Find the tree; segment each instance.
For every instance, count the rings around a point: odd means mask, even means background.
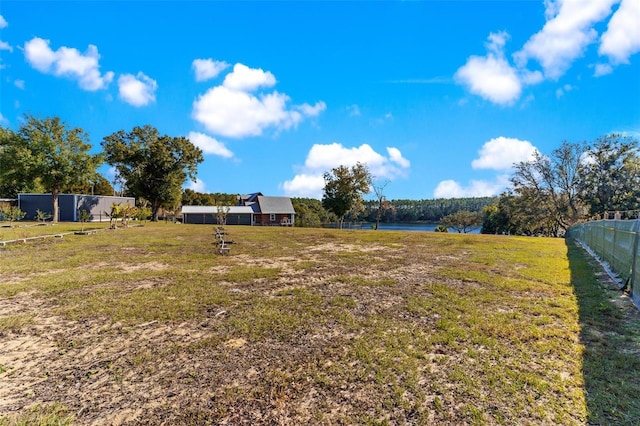
[[[447,226],[443,224],[440,224],[435,227],[434,232],[443,233],[448,233],[448,228]]]
[[[366,165],[359,162],[350,168],[341,165],[324,174],[325,185],[322,203],[323,207],[329,211],[335,214],[338,219],[339,228],[342,229],[344,218],[346,214],[362,208],[362,195],[368,193],[372,182],[372,178]]]
[[[151,205],[153,222],[158,220],[158,212],[161,207],[172,207],[179,202],[182,194],[181,189],[187,178],[195,180],[197,172],[197,165],[203,161],[202,151],[185,137],[172,137],[165,135],[159,135],[158,130],[148,125],[143,127],[136,127],[130,132],[119,131],[104,138],[102,143],[107,162],[116,167],[119,175],[125,180],[127,190],[131,195],[148,200]]]
[[[27,115],[26,120],[17,133],[4,138],[0,164],[2,180],[15,190],[21,191],[30,186],[41,185],[44,190],[51,193],[53,206],[53,223],[57,222],[59,217],[58,194],[74,185],[81,185],[92,180],[96,175],[97,168],[102,162],[101,155],[90,155],[91,146],[86,132],[79,128],[70,128],[57,117],[40,119]]]
[[[26,213],[22,211],[16,206],[7,206],[0,209],[0,220],[4,220],[9,221],[11,225],[15,221],[19,221],[23,219],[26,215]]]
[[[217,225],[226,225],[227,218],[230,211],[230,205],[224,202],[219,202],[217,203],[216,204],[216,211],[217,211],[215,216],[216,220]]]
[[[90,221],[92,218],[91,214],[85,209],[82,209],[79,216],[79,220],[82,224],[81,228],[81,232],[84,232],[84,229],[86,222]]]
[[[295,227],[321,227],[323,224],[331,221],[331,214],[325,209],[324,209],[320,200],[312,198],[299,198],[295,197],[291,199],[296,214],[295,221]]]
[[[81,184],[74,184],[69,188],[64,190],[73,193],[83,194],[111,196],[115,195],[115,191],[109,180],[100,174],[96,174],[90,181],[85,182]]]
[[[482,218],[479,212],[460,211],[447,216],[445,216],[440,223],[448,228],[454,228],[459,233],[466,233],[470,232],[474,228],[481,226]]]
[[[592,216],[601,215],[608,211],[620,211],[635,210],[640,208],[640,160],[637,140],[617,134],[599,137],[588,149],[580,170],[581,176],[581,198],[589,206],[589,212]]]
[[[514,165],[514,172],[511,178],[515,194],[520,197],[518,201],[521,209],[520,214],[529,213],[529,222],[534,223],[543,221],[550,222],[544,225],[545,230],[544,234],[553,235],[561,234],[574,224],[579,221],[584,214],[584,209],[579,196],[580,186],[580,166],[585,149],[583,144],[563,142],[559,148],[552,151],[551,156],[545,156],[536,151],[533,160],[521,162]]]
[[[204,193],[200,193],[188,188],[183,190],[181,201],[182,206],[183,205],[211,206],[216,204],[216,200],[212,194]]]
[[[381,218],[384,213],[388,210],[396,210],[393,206],[385,197],[383,192],[385,187],[390,183],[387,179],[384,183],[376,185],[372,185],[376,196],[377,202],[376,221],[375,226],[375,230],[378,230]]]
[[[15,198],[18,193],[27,189],[32,179],[27,174],[28,169],[20,167],[16,167],[16,160],[21,163],[20,160],[22,156],[28,154],[23,148],[20,143],[18,135],[11,130],[0,126],[0,197]]]

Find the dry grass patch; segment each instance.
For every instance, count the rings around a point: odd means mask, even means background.
[[[0,398],[0,425],[31,420],[31,407],[73,424],[363,424],[583,424],[596,418],[585,390],[591,379],[585,369],[585,340],[581,302],[566,245],[562,240],[267,227],[227,227],[234,242],[229,256],[217,256],[211,226],[159,224],[139,228],[0,251],[1,266],[10,271],[13,283],[0,283],[0,344],[14,344],[11,354],[0,352],[0,377],[11,400]],[[593,331],[589,339],[607,339]]]

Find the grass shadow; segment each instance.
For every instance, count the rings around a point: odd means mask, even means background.
[[[640,418],[640,313],[630,300],[604,272],[599,264],[572,240],[568,238],[567,245],[571,279],[579,307],[580,335],[581,342],[584,347],[583,358],[583,373],[589,424],[606,425],[637,425]]]

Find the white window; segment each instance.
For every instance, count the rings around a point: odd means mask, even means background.
[[[271,213],[270,216],[270,220],[271,222],[275,222],[276,220],[276,215],[275,213]]]

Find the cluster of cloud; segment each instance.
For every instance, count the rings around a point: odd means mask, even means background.
[[[522,48],[512,55],[513,63],[505,54],[505,47],[509,37],[508,32],[491,33],[486,44],[487,52],[486,56],[470,56],[464,66],[459,68],[454,76],[456,82],[466,87],[470,92],[494,103],[502,105],[510,105],[518,101],[524,86],[537,84],[545,80],[557,81],[571,66],[576,59],[583,56],[588,46],[599,41],[598,54],[607,61],[593,65],[595,76],[601,76],[612,72],[615,65],[629,63],[629,57],[640,50],[640,0],[547,0],[545,4],[546,23],[541,30],[529,38]],[[606,30],[599,38],[594,26],[612,15],[612,7],[619,3],[619,6],[610,19]],[[528,69],[530,62],[537,62],[541,69]]]
[[[296,127],[305,120],[319,116],[327,108],[324,102],[293,104],[289,96],[276,90],[277,79],[273,73],[239,63],[232,65],[224,61],[198,58],[191,63],[195,81],[200,83],[219,78],[218,82],[196,98],[193,103],[191,118],[207,132],[191,131],[187,137],[205,153],[228,159],[234,158],[234,154],[219,138],[230,138],[237,139],[260,136],[268,132],[276,134]],[[119,100],[136,107],[143,107],[156,101],[157,81],[141,72],[116,75],[113,71],[101,72],[100,57],[97,46],[89,45],[84,52],[72,47],[62,46],[54,49],[50,40],[35,37],[24,43],[23,49],[26,63],[39,72],[73,80],[82,89],[88,91],[106,90],[113,81],[117,83]],[[326,145],[316,144],[311,148],[299,173],[291,180],[280,185],[287,194],[319,197],[324,184],[323,173],[340,165],[352,166],[358,161],[367,164],[371,173],[378,179],[391,179],[407,176],[410,163],[396,147],[388,147],[385,154],[378,153],[367,144],[351,148],[335,143]],[[201,180],[191,182],[191,188],[201,192],[205,191],[207,185]],[[348,107],[349,115],[357,116],[361,114],[358,105]],[[10,45],[0,41],[0,50],[13,50]],[[393,119],[389,113],[376,124]],[[0,29],[8,25],[0,15]],[[24,87],[24,80],[15,84]]]
[[[87,91],[106,90],[116,75],[113,71],[101,72],[99,63],[100,57],[97,46],[90,44],[84,53],[75,48],[63,46],[53,50],[50,41],[39,37],[35,37],[24,43],[23,49],[26,61],[33,68],[42,73],[75,80],[80,88]],[[155,101],[155,93],[157,89],[157,82],[140,71],[137,75],[129,74],[123,74],[117,79],[119,98],[123,101],[136,107],[145,106]],[[13,50],[9,44],[0,40],[0,50]],[[8,25],[5,19],[0,15],[0,29]],[[20,88],[24,88],[24,80],[16,80],[15,85]]]
[[[473,180],[466,187],[453,180],[445,180],[440,182],[434,191],[434,198],[449,198],[491,196],[496,195],[505,190],[509,185],[509,175],[515,163],[533,160],[537,148],[528,141],[500,136],[485,142],[478,152],[479,157],[473,160],[471,165],[474,170],[492,170],[500,172],[493,181],[479,180]]]
[[[296,126],[305,118],[317,116],[326,109],[326,104],[320,101],[313,105],[306,104],[288,106],[290,99],[287,95],[272,89],[278,81],[271,72],[237,63],[220,84],[209,89],[194,101],[192,117],[214,135],[233,138],[241,138],[262,135],[266,129],[271,128],[277,131],[286,130]],[[229,65],[225,63],[208,59],[197,59],[193,63],[197,81],[215,77]]]
[[[406,176],[410,167],[410,161],[404,158],[400,150],[394,147],[386,147],[386,156],[377,152],[369,144],[363,144],[358,147],[348,148],[339,143],[330,144],[314,144],[309,151],[304,164],[294,178],[281,184],[282,188],[286,195],[304,197],[321,198],[324,182],[323,173],[341,165],[350,167],[359,162],[367,165],[369,171],[376,180],[393,179]]]
[[[11,52],[13,51],[13,47],[8,43],[2,40],[0,40],[0,50],[6,50]],[[7,21],[0,14],[0,29],[5,29],[8,25]],[[4,68],[1,62],[0,63],[0,69]]]
[[[43,73],[51,73],[57,76],[68,76],[77,80],[80,87],[85,90],[94,91],[106,88],[114,78],[114,72],[108,72],[101,74],[99,68],[99,60],[100,56],[96,45],[89,45],[84,54],[74,48],[62,47],[54,51],[50,46],[50,41],[36,37],[24,44],[24,52],[27,62],[34,68]]]

